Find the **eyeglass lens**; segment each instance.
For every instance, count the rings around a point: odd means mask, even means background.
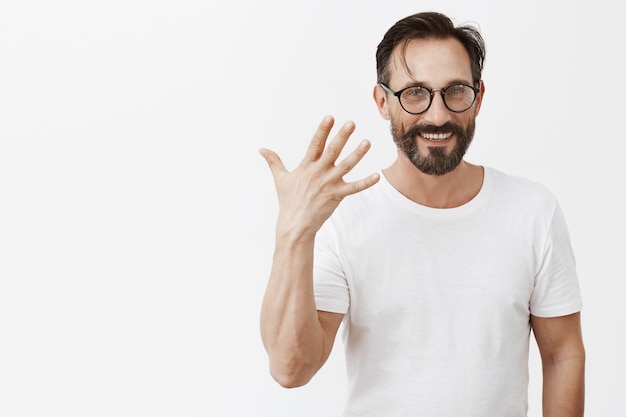
[[[441,91],[444,102],[449,109],[456,112],[461,112],[467,110],[473,103],[475,99],[475,93],[473,89],[468,86],[462,85],[452,85]],[[405,89],[400,96],[402,106],[408,111],[412,113],[420,113],[424,111],[429,107],[431,100],[431,93],[425,88],[417,86]]]

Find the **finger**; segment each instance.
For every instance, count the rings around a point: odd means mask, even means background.
[[[278,175],[285,173],[287,171],[279,156],[274,152],[268,149],[263,148],[259,149],[259,153],[266,161],[271,171],[273,177],[276,179]]]
[[[334,124],[334,118],[329,115],[323,118],[318,127],[309,145],[304,161],[313,162],[319,159],[323,152],[325,147],[326,141],[331,130]]]
[[[357,193],[371,187],[375,184],[380,180],[380,173],[374,173],[367,177],[358,181],[350,182],[345,184],[342,188],[343,195],[345,196]]]
[[[363,140],[356,149],[345,158],[341,162],[336,165],[337,173],[340,177],[342,177],[352,170],[362,159],[369,150],[372,144],[367,140]]]
[[[354,132],[355,128],[355,124],[351,121],[347,121],[338,132],[333,139],[328,145],[323,157],[329,164],[334,164],[337,159],[341,153],[350,136]]]

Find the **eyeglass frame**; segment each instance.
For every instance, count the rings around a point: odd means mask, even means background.
[[[383,83],[378,84],[387,92],[397,97],[399,103],[403,110],[408,113],[414,115],[418,115],[426,112],[432,104],[435,92],[439,91],[442,97],[442,100],[447,109],[455,113],[462,113],[468,110],[473,106],[480,91],[480,88],[474,87],[470,85],[460,83],[452,84],[446,87],[438,89],[432,89],[419,85],[412,85],[395,92]],[[417,87],[422,88],[429,92],[430,99],[427,107],[422,112],[409,112],[404,106],[400,97],[405,90]],[[474,91],[474,97],[470,105],[466,109],[459,111],[451,109],[448,105],[445,99],[445,92],[450,88],[456,86],[461,86],[468,87]]]

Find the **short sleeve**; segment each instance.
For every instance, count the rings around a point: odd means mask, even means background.
[[[531,314],[540,317],[557,317],[572,314],[582,310],[582,301],[576,268],[575,259],[567,226],[561,209],[557,202],[550,226],[541,252],[542,256],[538,273],[535,276],[533,292],[531,297],[530,306]]]
[[[317,309],[323,311],[345,314],[347,313],[350,305],[348,284],[337,251],[337,245],[331,222],[326,222],[316,236],[314,256],[314,291]]]

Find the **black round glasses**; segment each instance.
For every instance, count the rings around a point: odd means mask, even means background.
[[[463,84],[456,84],[440,89],[431,89],[421,86],[410,86],[396,92],[392,91],[389,87],[381,83],[381,87],[389,93],[397,97],[402,108],[408,113],[415,115],[426,112],[430,107],[436,91],[440,91],[445,106],[452,112],[459,113],[466,111],[472,106],[480,89],[478,88]]]

